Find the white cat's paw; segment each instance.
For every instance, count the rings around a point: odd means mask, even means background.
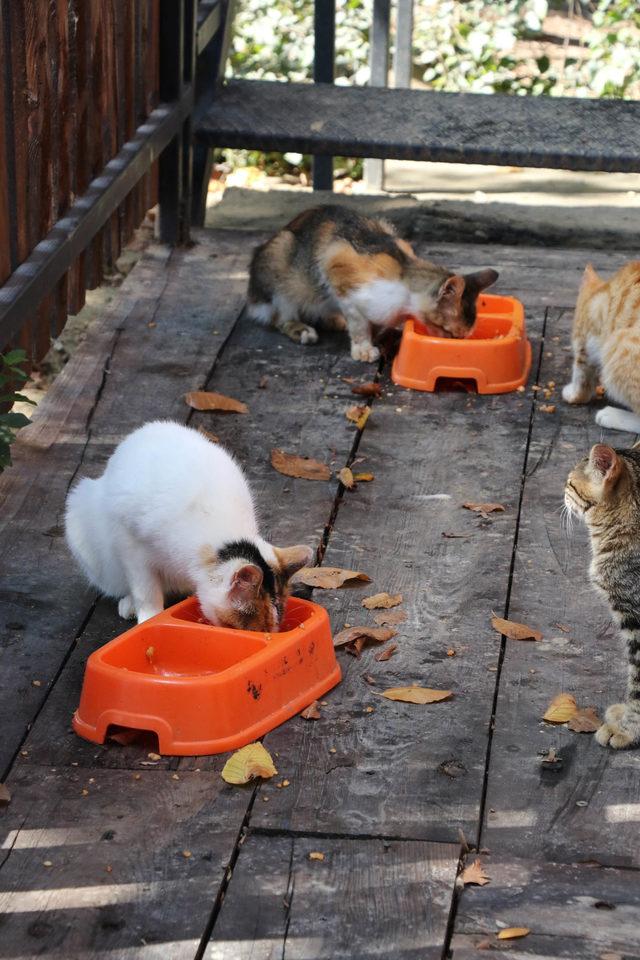
[[[630,709],[627,704],[614,704],[606,710],[605,721],[595,733],[595,737],[598,743],[603,746],[608,746],[614,749],[623,749],[640,743],[640,715],[637,711]]]
[[[353,359],[365,362],[374,362],[378,360],[380,356],[378,348],[367,342],[356,342],[351,344],[351,355]]]
[[[135,610],[132,598],[129,596],[125,596],[118,601],[118,612],[121,617],[126,620],[133,619],[135,618]]]
[[[607,428],[613,426],[613,419],[609,412],[615,408],[606,407],[596,412],[595,421],[597,425]]]
[[[138,624],[142,623],[148,620],[162,612],[162,608],[151,604],[147,605],[144,605],[139,608],[137,612],[137,620]]]
[[[570,404],[583,404],[588,403],[591,398],[591,394],[587,391],[583,390],[572,382],[570,382],[563,387],[562,396],[564,401]]]
[[[314,344],[318,342],[318,335],[315,329],[311,327],[306,327],[300,332],[300,336],[299,340],[300,344],[305,345]]]

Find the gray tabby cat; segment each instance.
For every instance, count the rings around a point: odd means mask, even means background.
[[[605,721],[594,735],[601,745],[618,749],[640,744],[640,450],[630,449],[622,450],[599,444],[570,472],[565,489],[565,503],[571,513],[582,518],[588,527],[592,546],[591,580],[596,589],[607,598],[615,620],[626,643],[629,663],[626,702],[610,705],[605,714]]]

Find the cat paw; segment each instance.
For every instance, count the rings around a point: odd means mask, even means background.
[[[562,397],[564,401],[570,404],[587,404],[591,398],[591,393],[582,389],[571,382],[562,387]]]
[[[291,340],[302,345],[316,344],[318,340],[318,334],[314,328],[302,323],[294,322],[282,330]]]
[[[342,331],[347,330],[347,322],[344,316],[339,313],[331,315],[325,319],[325,325],[329,330]]]
[[[162,608],[150,604],[148,605],[144,605],[139,608],[137,612],[137,623],[139,624],[148,620],[162,612]]]
[[[605,721],[595,733],[595,737],[598,743],[603,746],[608,746],[614,749],[623,749],[634,745],[640,742],[640,715],[637,711],[629,709],[627,704],[614,704],[608,708],[605,714]]]
[[[365,362],[374,362],[378,360],[380,356],[378,348],[367,342],[357,342],[351,344],[351,355],[353,359]]]
[[[129,596],[125,596],[118,601],[118,612],[121,617],[126,620],[133,619],[135,618],[135,610],[132,598]]]

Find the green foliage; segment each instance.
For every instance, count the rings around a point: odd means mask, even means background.
[[[27,356],[23,350],[17,349],[4,355],[0,354],[0,410],[19,401],[34,404],[33,400],[15,391],[15,385],[26,382],[28,378],[22,369]],[[11,465],[10,445],[14,442],[17,430],[31,422],[24,414],[10,410],[6,412],[0,412],[0,472]]]

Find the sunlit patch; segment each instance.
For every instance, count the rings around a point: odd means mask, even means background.
[[[640,803],[628,803],[626,804],[608,804],[605,808],[605,818],[607,822],[613,823],[636,822],[640,822]]]
[[[82,845],[95,842],[97,838],[95,833],[77,828],[52,828],[50,829],[28,829],[12,830],[7,833],[0,849],[9,850],[48,848],[58,846]]]

